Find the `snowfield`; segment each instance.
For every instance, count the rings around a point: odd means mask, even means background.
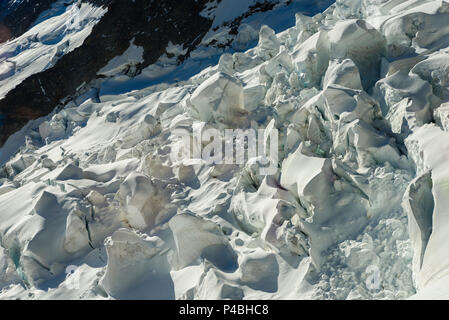
[[[338,0],[325,11],[311,17],[297,13],[295,26],[278,33],[264,25],[257,34],[257,45],[248,51],[222,54],[217,65],[206,68],[185,81],[133,88],[134,80],[115,73],[140,61],[143,51],[132,43],[124,55],[113,59],[100,73],[110,78],[92,84],[90,89],[47,117],[33,121],[6,141],[0,152],[0,299],[427,299],[449,299],[449,170],[446,164],[449,159],[449,2],[438,0]],[[61,53],[80,45],[105,10],[82,4],[80,29],[68,29],[57,19],[45,21],[18,38],[0,47],[0,97],[29,75],[50,67]],[[192,131],[187,141],[195,140],[194,131],[236,129],[265,130],[262,146],[268,149],[273,142],[266,138],[277,129],[278,143],[277,154],[249,158],[245,163],[213,164],[201,157],[172,158],[179,145],[177,130]],[[142,72],[142,76],[161,75],[171,60],[165,57]],[[242,42],[251,41],[255,30],[243,27],[239,36]],[[275,175],[261,174],[262,163],[274,163]],[[248,6],[253,1],[240,1],[240,6]],[[200,142],[205,149],[209,139]],[[181,49],[173,46],[174,55]]]

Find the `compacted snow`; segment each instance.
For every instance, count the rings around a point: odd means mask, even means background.
[[[277,34],[266,25],[259,30],[257,46],[245,52],[222,54],[218,64],[175,84],[160,84],[119,94],[107,89],[108,82],[92,84],[92,89],[69,102],[62,110],[28,124],[22,131],[11,137],[1,150],[0,211],[0,298],[45,299],[370,299],[449,298],[448,218],[449,198],[449,171],[445,165],[449,157],[449,3],[444,1],[408,0],[339,0],[323,12],[311,17],[297,13],[295,26]],[[215,163],[199,151],[180,158],[178,151],[189,144],[207,150],[210,136],[198,142],[197,132],[219,132],[223,141],[228,139],[225,129],[258,129],[258,142],[268,153],[262,155],[251,152],[244,163]],[[126,63],[139,63],[142,51],[131,43],[128,51],[99,72],[111,76]],[[19,53],[0,68],[0,76],[10,73],[24,60]],[[49,46],[63,41],[47,32]],[[103,13],[87,10],[86,22]],[[15,48],[26,39],[26,35],[7,45]],[[179,139],[179,132],[189,132],[187,139]],[[22,72],[37,72],[25,66]]]

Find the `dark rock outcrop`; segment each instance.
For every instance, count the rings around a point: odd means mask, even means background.
[[[7,41],[11,38],[19,36],[26,32],[42,12],[50,8],[51,4],[58,0],[35,0],[31,1],[1,0],[0,3],[0,43]]]
[[[170,41],[175,44],[183,44],[184,48],[188,48],[188,53],[193,50],[210,28],[212,21],[204,18],[199,15],[209,0],[169,0],[159,1],[137,0],[89,0],[92,4],[107,6],[108,10],[101,20],[93,29],[91,33],[82,46],[62,57],[53,68],[44,71],[28,78],[8,93],[4,99],[0,101],[0,113],[3,118],[3,123],[0,127],[0,145],[2,145],[11,134],[21,129],[28,121],[48,114],[66,97],[75,93],[77,88],[84,83],[88,83],[96,78],[97,71],[103,67],[113,58],[124,53],[134,38],[134,44],[144,48],[144,62],[137,66],[140,70],[155,62],[164,53],[167,46]]]
[[[143,61],[132,74],[139,74],[142,69],[154,63],[165,53],[170,56],[166,51],[169,42],[187,49],[185,55],[177,57],[179,63],[188,57],[192,51],[198,47],[213,24],[214,11],[219,3],[225,0],[80,0],[98,6],[107,7],[107,11],[81,46],[60,58],[52,68],[30,76],[9,92],[0,102],[0,146],[2,146],[11,135],[21,129],[27,122],[49,114],[58,106],[63,105],[66,98],[74,96],[82,85],[91,83],[100,77],[96,73],[115,57],[123,54],[129,47],[131,42],[144,48]],[[57,0],[39,0],[14,2],[7,0],[0,0],[0,8],[10,8],[0,12],[0,37],[8,38],[18,36],[27,31],[41,13]],[[242,21],[253,14],[271,10],[279,4],[290,5],[292,1],[276,0],[266,0],[259,2],[220,26],[216,26],[212,32],[222,28],[230,34],[228,44],[216,44],[212,42],[204,45],[221,48],[232,45],[233,38],[237,33]],[[200,14],[208,6],[211,19],[204,17]],[[67,5],[74,2],[67,1]]]

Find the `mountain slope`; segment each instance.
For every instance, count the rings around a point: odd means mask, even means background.
[[[204,36],[213,34],[211,27],[217,31],[228,33],[227,44],[217,44],[221,51],[230,45],[243,18],[247,18],[257,13],[272,10],[276,7],[292,7],[296,2],[278,0],[262,1],[246,1],[246,6],[224,14],[215,1],[154,1],[132,0],[120,1],[89,0],[76,2],[70,1],[58,1],[54,3],[52,11],[42,13],[37,26],[3,48],[3,68],[9,69],[0,76],[0,82],[10,82],[10,75],[20,71],[23,67],[17,64],[17,57],[24,49],[27,55],[30,48],[42,43],[48,52],[56,50],[51,64],[20,77],[14,77],[12,83],[2,89],[0,96],[0,113],[4,119],[3,124],[0,128],[0,145],[29,121],[46,115],[73,95],[82,93],[83,86],[102,78],[97,72],[107,65],[109,61],[125,53],[131,44],[143,48],[142,60],[137,63],[131,71],[123,71],[132,76],[140,73],[145,67],[155,63],[164,55],[174,56],[165,50],[170,43],[179,46],[182,54],[175,56],[174,65],[184,61],[201,43]],[[73,46],[71,36],[63,38],[63,34],[81,30],[85,33],[82,45]],[[39,27],[48,25],[50,20],[55,22],[53,35],[48,35]],[[22,14],[22,3],[10,17],[19,19]],[[205,43],[206,47],[214,47],[214,42]],[[315,10],[321,6],[306,6]],[[254,23],[256,30],[262,23]],[[19,23],[25,27],[29,23]],[[37,3],[27,10],[34,9]],[[39,8],[49,7],[42,4]],[[295,15],[291,11],[290,19]],[[72,19],[73,24],[66,25]],[[52,44],[56,49],[49,49]],[[102,12],[100,17],[97,12]]]
[[[0,39],[0,43],[4,42],[13,37],[17,37],[25,33],[42,12],[49,9],[52,3],[56,2],[56,0],[37,0],[30,2],[31,1],[15,0],[2,0],[0,3],[0,25],[3,31],[2,36]]]

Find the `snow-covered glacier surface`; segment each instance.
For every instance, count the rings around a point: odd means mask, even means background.
[[[245,52],[221,55],[218,65],[205,69],[189,79],[172,84],[160,84],[119,94],[102,90],[102,82],[49,116],[30,123],[2,147],[0,181],[0,299],[374,299],[449,298],[448,218],[449,198],[449,74],[449,2],[431,0],[339,0],[323,12],[311,17],[297,13],[295,26],[276,34],[270,27],[261,27],[257,46]],[[226,134],[231,128],[260,133],[256,142],[270,153],[253,153],[248,133],[248,155],[243,163],[217,161],[222,149],[238,140]],[[112,62],[107,72],[127,58],[138,59],[138,47]],[[187,145],[204,150],[180,156],[179,150],[188,150]],[[212,150],[209,138],[200,132],[216,133]],[[25,142],[12,154],[23,137]],[[190,134],[179,139],[179,131]]]

